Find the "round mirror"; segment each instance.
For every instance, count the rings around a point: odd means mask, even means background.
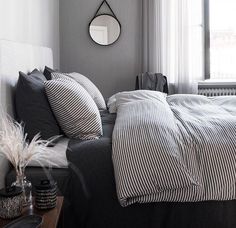
[[[106,46],[109,45],[113,44],[116,40],[117,41],[120,35],[121,31],[121,27],[119,22],[116,18],[111,15],[104,14],[102,15],[97,16],[90,22],[89,27],[89,33],[91,37],[97,44]]]

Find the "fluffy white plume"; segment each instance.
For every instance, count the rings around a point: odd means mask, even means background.
[[[27,136],[24,132],[23,126],[19,123],[15,121],[9,116],[2,114],[2,117],[0,121],[0,155],[5,156],[14,167],[18,175],[20,175],[23,173],[25,168],[29,163],[32,159],[36,160],[40,163],[41,160],[46,160],[48,153],[52,152],[48,145],[54,141],[54,140],[60,136],[53,137],[50,141],[40,139],[40,134],[36,135],[31,142],[27,142]],[[51,161],[51,164],[47,164],[50,166],[54,165]]]

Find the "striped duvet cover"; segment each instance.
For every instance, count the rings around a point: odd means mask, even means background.
[[[168,202],[189,202],[213,200],[227,200],[236,199],[236,97],[225,97],[207,98],[203,96],[191,95],[174,95],[166,97],[164,94],[152,91],[135,91],[119,93],[112,97],[109,104],[117,113],[117,117],[113,133],[112,154],[118,198],[122,206],[127,206],[134,203],[159,202],[163,201]]]

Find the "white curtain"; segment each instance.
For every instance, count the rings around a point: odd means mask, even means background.
[[[202,5],[204,0],[142,0],[143,18],[143,72],[156,72],[164,74],[168,79],[171,92],[180,93],[197,93],[197,81],[202,80],[203,78],[203,25],[202,27],[203,18],[202,14],[203,10]]]

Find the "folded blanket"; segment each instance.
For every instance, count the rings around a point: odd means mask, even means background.
[[[115,101],[110,101],[110,105],[116,106],[117,114],[117,118],[113,132],[112,153],[115,176],[118,198],[122,206],[126,206],[134,203],[157,202],[163,201],[188,202],[211,200],[226,200],[235,199],[236,165],[236,115],[235,110],[236,104],[236,100],[229,102],[225,102],[221,99],[210,99],[202,96],[192,95],[174,95],[166,98],[163,94],[156,92],[155,96],[143,90],[143,98],[135,96],[135,92],[130,92],[129,97],[127,92],[124,94],[120,93],[115,96]]]
[[[160,73],[153,73],[148,72],[140,74],[136,77],[136,90],[151,90],[163,92],[168,94],[168,85],[166,76],[165,76]]]

